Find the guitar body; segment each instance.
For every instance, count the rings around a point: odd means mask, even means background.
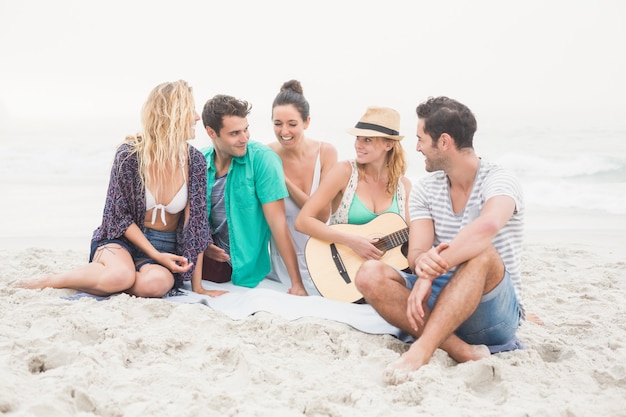
[[[363,297],[354,284],[354,278],[359,267],[363,264],[364,260],[348,247],[343,245],[309,237],[305,249],[305,258],[312,281],[322,296],[339,301],[350,302],[359,302]],[[387,249],[378,247],[385,252],[380,260],[398,269],[404,269],[408,267],[408,262],[402,251],[402,246],[408,239],[408,229],[403,217],[393,213],[384,213],[364,225],[340,224],[329,226],[345,232],[370,239],[384,239],[387,243]],[[389,235],[393,237],[389,243],[388,239]]]

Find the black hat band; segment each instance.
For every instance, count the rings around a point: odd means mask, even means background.
[[[395,130],[387,128],[386,127],[375,124],[360,122],[358,122],[355,126],[355,128],[373,130],[383,133],[388,134],[386,135],[398,136],[399,132]]]

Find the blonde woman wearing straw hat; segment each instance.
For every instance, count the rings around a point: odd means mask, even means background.
[[[375,246],[376,240],[343,231],[331,226],[339,224],[363,225],[370,222],[383,213],[396,213],[408,222],[408,209],[406,203],[412,184],[404,175],[406,170],[406,161],[405,154],[400,142],[404,137],[399,135],[400,115],[393,109],[385,107],[369,107],[354,128],[347,129],[348,134],[356,136],[355,143],[356,158],[338,162],[320,184],[317,190],[302,208],[296,220],[295,226],[297,230],[314,238],[347,246],[363,260],[380,259],[384,252]],[[331,214],[328,224],[317,218],[318,213],[329,204],[331,205]]]

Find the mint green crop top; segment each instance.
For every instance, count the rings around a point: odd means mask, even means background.
[[[376,213],[371,212],[356,196],[356,189],[358,185],[358,169],[355,159],[349,161],[351,165],[352,171],[351,176],[346,186],[340,203],[336,210],[330,215],[328,225],[360,223],[363,224],[377,216]],[[393,212],[398,213],[404,220],[405,216],[406,197],[404,185],[400,179],[397,186],[392,203],[386,212]],[[355,203],[363,207],[354,207]]]
[[[369,222],[381,214],[392,212],[390,213],[400,214],[397,198],[397,194],[395,192],[391,205],[382,213],[374,213],[367,207],[363,203],[358,197],[355,192],[348,212],[348,223],[351,224],[361,225]]]

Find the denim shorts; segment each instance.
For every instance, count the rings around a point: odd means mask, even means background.
[[[143,231],[144,235],[157,251],[164,253],[176,253],[176,246],[177,240],[176,231],[158,231],[153,229],[145,228]],[[157,264],[157,262],[152,259],[139,248],[134,247],[133,258],[137,266],[137,271],[142,266],[146,264]]]
[[[136,272],[144,265],[149,264],[154,264],[158,263],[155,261],[125,238],[124,237],[117,239],[106,239],[98,241],[92,241],[89,261],[92,262],[96,249],[104,245],[113,243],[121,245],[124,249],[130,253],[136,265]],[[148,241],[154,246],[157,251],[169,253],[176,253],[177,231],[158,231],[153,229],[145,228],[143,232]]]
[[[516,339],[516,332],[520,322],[521,312],[513,284],[508,271],[505,271],[505,275],[501,282],[492,290],[488,293],[483,295],[477,308],[467,320],[456,330],[455,334],[467,343],[474,345],[483,344],[489,346],[502,345],[510,343]],[[433,282],[431,295],[427,303],[431,311],[441,290],[451,277],[452,273],[447,273],[436,278]],[[418,279],[416,275],[406,273],[399,271],[405,281],[407,288],[412,289]]]

